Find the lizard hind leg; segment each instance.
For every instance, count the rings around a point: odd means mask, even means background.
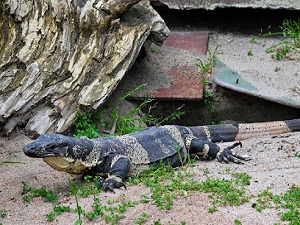
[[[228,163],[233,162],[239,164],[244,164],[243,161],[248,161],[252,159],[248,156],[243,156],[239,155],[231,150],[239,146],[242,147],[242,143],[241,142],[237,142],[233,144],[227,147],[222,150],[219,151],[217,155],[217,159],[219,162],[223,162]]]

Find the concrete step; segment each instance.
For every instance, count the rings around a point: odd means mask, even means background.
[[[208,31],[172,31],[161,47],[152,45],[143,58],[139,57],[126,76],[130,76],[133,82],[137,82],[135,85],[136,87],[141,84],[147,84],[147,86],[141,90],[131,95],[128,99],[143,99],[150,96],[156,99],[165,100],[197,100],[199,101],[203,99],[203,87],[197,66],[196,67],[197,60],[200,56],[206,54],[208,43]]]

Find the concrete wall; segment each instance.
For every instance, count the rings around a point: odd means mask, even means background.
[[[162,4],[167,6],[171,9],[206,9],[211,10],[217,8],[237,7],[238,8],[259,8],[282,9],[293,9],[300,10],[300,4],[299,0],[183,0],[159,0],[157,1],[153,1],[153,4]]]

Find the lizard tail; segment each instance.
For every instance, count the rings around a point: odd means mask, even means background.
[[[203,126],[199,126],[189,127],[193,135],[199,138],[206,139],[215,142],[238,141],[256,137],[271,135],[283,134],[284,133],[300,131],[300,119],[291,120],[268,122],[251,123],[229,124],[213,125]]]

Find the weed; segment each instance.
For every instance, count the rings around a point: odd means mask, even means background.
[[[257,197],[258,197],[257,201],[255,205],[255,209],[259,212],[260,212],[264,209],[268,207],[271,207],[270,203],[271,199],[272,201],[273,195],[269,190],[269,188],[267,188],[267,189],[260,193],[259,193]]]
[[[160,164],[154,165],[148,170],[143,171],[139,177],[135,177],[129,178],[128,182],[133,184],[137,184],[141,182],[145,183],[146,186],[150,187],[151,193],[150,197],[146,196],[142,196],[141,202],[151,202],[151,204],[155,205],[160,209],[171,209],[173,204],[173,200],[178,196],[176,195],[189,190],[196,189],[197,182],[193,180],[190,174],[185,174],[183,175],[179,172],[176,176],[174,168],[165,165],[161,162]]]
[[[186,197],[188,192],[193,191],[208,193],[210,198],[212,198],[212,206],[209,210],[209,212],[213,212],[217,210],[217,205],[240,205],[248,201],[249,197],[245,196],[245,187],[237,187],[249,184],[250,175],[234,173],[235,179],[217,179],[207,178],[204,182],[200,182],[194,179],[193,178],[192,174],[187,171],[177,171],[175,174],[175,169],[171,167],[163,165],[161,162],[160,164],[142,172],[139,177],[133,177],[128,179],[128,183],[135,184],[142,182],[147,186],[150,187],[151,192],[151,196],[142,196],[141,202],[151,202],[151,204],[155,205],[160,209],[172,209],[173,201],[178,196]]]
[[[53,207],[53,211],[48,214],[45,215],[47,220],[50,222],[53,222],[57,216],[61,215],[65,212],[71,212],[72,210],[69,206],[65,206],[59,205],[54,204]]]
[[[112,206],[110,206],[102,205],[100,199],[96,197],[94,197],[94,201],[92,205],[93,209],[93,211],[88,212],[84,212],[85,217],[90,220],[92,220],[96,219],[100,217],[104,219],[106,223],[113,224],[117,224],[118,222],[121,218],[120,214],[124,213],[128,207],[133,207],[135,206],[139,203],[135,201],[122,201],[120,204],[116,205],[111,205],[116,202],[108,202],[106,203]]]
[[[275,47],[277,48],[272,48],[272,47],[266,50],[268,51],[265,52],[270,53],[272,53],[272,57],[278,60],[282,59],[283,58],[287,55],[287,53],[291,52],[292,47],[287,44],[279,46]]]
[[[243,185],[250,185],[251,176],[247,175],[249,174],[243,173],[232,173],[232,175],[236,180],[239,183]]]
[[[160,219],[158,219],[154,221],[153,225],[163,225]]]
[[[184,162],[180,152],[180,148],[177,146],[175,146],[175,148],[177,152],[181,165],[182,167],[184,164]]]
[[[7,212],[6,210],[0,210],[0,217],[3,218],[6,216]]]
[[[235,225],[242,225],[242,223],[239,219],[235,219],[234,222]]]
[[[277,209],[284,209],[285,211],[280,213],[281,215],[281,220],[284,221],[288,221],[290,225],[291,224],[300,224],[300,212],[299,214],[300,206],[300,200],[299,202],[300,194],[300,188],[295,185],[291,185],[293,186],[284,193],[285,194],[279,195],[275,195],[269,191],[269,188],[268,188],[258,195],[257,203],[255,207],[259,212],[268,207],[274,207]]]
[[[198,63],[195,65],[200,68],[200,73],[201,75],[210,74],[212,71],[212,69],[216,62],[217,58],[216,59],[217,54],[221,54],[223,53],[219,52],[218,51],[219,46],[217,46],[212,53],[209,49],[208,52],[208,60],[206,62],[200,59],[198,59]]]
[[[27,164],[25,162],[11,161],[0,161],[0,165],[3,164]]]
[[[280,71],[280,67],[275,67],[274,71],[276,72]]]
[[[265,51],[268,53],[272,53],[272,57],[273,57],[278,60],[279,60],[287,56],[287,54],[295,49],[300,48],[300,18],[297,18],[299,19],[294,21],[292,20],[287,20],[289,19],[284,20],[282,26],[280,26],[281,31],[280,32],[265,34],[264,36],[282,35],[284,37],[283,38],[279,43],[272,46]]]
[[[100,193],[100,191],[98,187],[99,181],[99,177],[97,176],[93,177],[89,175],[83,177],[85,182],[80,185],[77,185],[73,184],[72,186],[73,190],[71,188],[71,192],[66,195],[69,196],[73,194],[73,192],[74,190],[76,192],[78,196],[83,197],[87,197],[90,195],[95,195]],[[92,184],[88,184],[91,182],[92,182]]]
[[[148,214],[144,213],[142,213],[137,220],[134,221],[134,224],[142,225],[149,217]]]
[[[139,90],[145,86],[144,84],[135,89],[128,92],[118,100],[115,108],[110,116],[110,121],[107,123],[113,128],[109,135],[122,135],[139,131],[147,128],[147,125],[158,126],[162,124],[167,122],[171,122],[181,117],[185,112],[180,111],[184,105],[176,109],[169,115],[164,118],[157,118],[153,116],[149,109],[148,113],[142,113],[142,109],[148,106],[154,99],[149,97],[144,100],[144,101],[125,116],[119,116],[119,110],[120,106],[125,99],[133,93]],[[106,124],[103,118],[106,111],[102,108],[97,115],[89,113],[83,114],[82,112],[78,111],[76,115],[77,118],[75,123],[76,129],[74,136],[77,137],[85,136],[89,138],[97,138],[99,135],[99,131],[96,126],[106,127]],[[140,116],[134,116],[138,114]],[[97,125],[95,121],[98,121]]]
[[[208,110],[213,118],[213,120],[212,124],[217,124],[218,122],[218,116],[216,110],[212,101],[212,91],[208,90],[207,89],[208,85],[208,81],[206,79],[202,79],[201,82],[203,83],[204,89],[203,98],[204,96],[204,104],[205,106]]]
[[[76,187],[69,179],[69,184],[73,195],[74,195],[76,203],[76,210],[78,215],[78,219],[76,220],[75,224],[82,224],[82,221],[81,216],[83,213],[83,211],[81,207],[78,202],[78,200]]]
[[[151,48],[148,50],[152,53],[161,53],[161,50],[159,49]]]
[[[77,111],[76,114],[76,121],[75,125],[76,129],[74,135],[72,136],[76,137],[80,137],[85,136],[89,138],[97,138],[99,134],[99,132],[93,119],[93,117],[92,113],[87,113],[84,115],[81,111]]]
[[[22,181],[22,194],[24,195],[23,198],[24,201],[28,202],[33,198],[37,197],[41,197],[45,199],[43,200],[46,202],[53,202],[57,200],[57,196],[53,194],[53,192],[49,190],[44,189],[46,188],[37,189],[30,187],[26,182]]]
[[[281,26],[283,36],[291,39],[294,46],[298,48],[300,47],[300,19],[299,17],[297,21],[287,20],[287,19],[283,21],[283,23],[282,28]]]
[[[252,50],[248,51],[247,55],[249,56],[253,56],[253,52],[251,51]]]
[[[216,212],[214,211],[218,211],[218,208],[214,205],[214,201],[213,203],[213,207],[212,205],[209,209],[208,207],[208,212],[211,213]]]
[[[295,152],[294,156],[300,158],[300,153],[299,152]]]
[[[281,220],[290,222],[290,224],[300,224],[300,212],[299,214],[300,206],[300,200],[299,202],[300,196],[300,188],[294,185],[278,199],[278,202],[280,202],[281,207],[286,209],[287,211],[281,214]]]
[[[208,168],[204,168],[203,170],[204,174],[210,174],[210,172]]]
[[[142,109],[149,105],[154,99],[149,97],[149,98],[144,99],[144,101],[125,116],[119,116],[119,108],[121,104],[128,96],[144,87],[146,85],[141,85],[133,90],[128,92],[118,100],[116,108],[111,115],[111,119],[115,124],[115,133],[118,135],[122,135],[139,131],[147,128],[147,125],[151,125],[158,126],[166,122],[170,122],[181,117],[185,113],[180,111],[184,105],[174,110],[174,112],[164,118],[157,118],[152,115],[150,110],[148,113],[142,113]],[[136,114],[139,114],[139,117],[135,117]]]
[[[245,188],[243,187],[240,188],[236,186],[239,185],[243,185],[240,180],[226,179],[214,179],[208,178],[203,182],[201,186],[201,191],[206,193],[210,193],[208,196],[214,200],[213,203],[214,206],[219,205],[240,205],[245,203],[249,201],[249,197],[245,195]]]
[[[211,114],[213,118],[213,120],[212,124],[216,124],[218,123],[217,114],[216,110],[212,101],[212,90],[211,92],[208,88],[208,73],[209,75],[212,71],[212,68],[215,64],[217,60],[217,54],[223,54],[220,52],[218,52],[218,47],[220,46],[217,46],[212,53],[209,49],[208,52],[209,56],[207,62],[205,62],[200,59],[198,59],[198,63],[195,65],[200,68],[200,73],[202,76],[201,83],[202,83],[204,87],[204,91],[203,95],[204,99],[204,104],[205,106]]]
[[[251,35],[250,38],[251,38],[250,41],[252,43],[256,43],[257,41],[257,36],[253,35]]]
[[[153,99],[151,98],[146,98],[140,105],[131,111],[131,112],[124,116],[119,116],[119,111],[115,111],[115,112],[116,113],[112,114],[112,119],[116,124],[116,128],[114,133],[118,135],[122,135],[139,131],[144,129],[148,126],[145,124],[153,123],[155,122],[155,118],[153,118],[150,116],[146,114],[141,114],[143,115],[134,117],[135,113],[141,112],[142,109],[146,107],[149,103],[153,101]]]

